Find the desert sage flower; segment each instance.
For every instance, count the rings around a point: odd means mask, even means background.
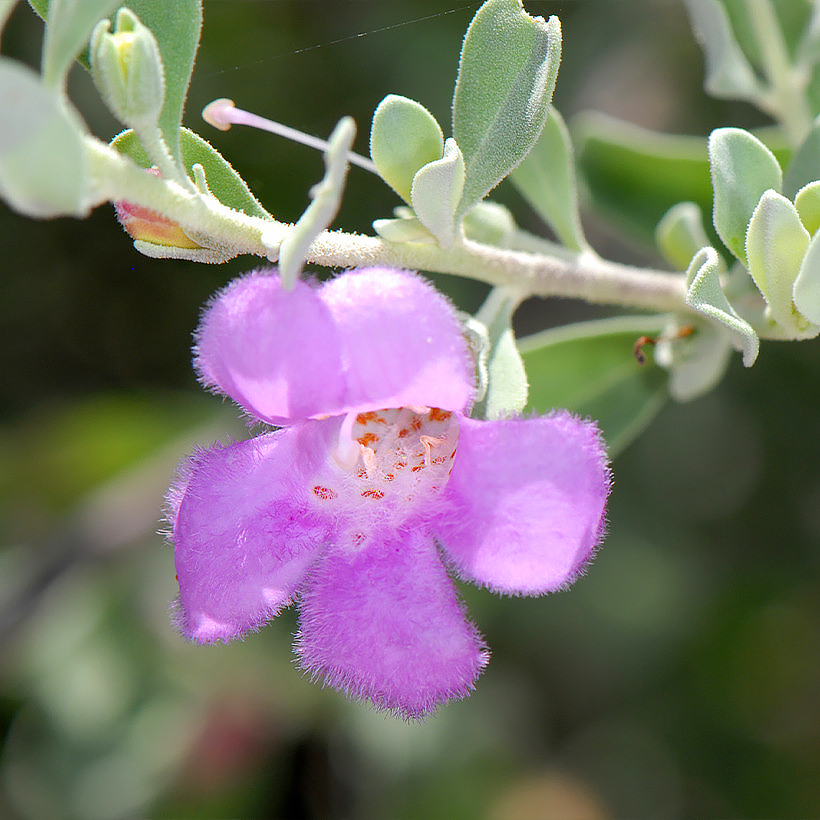
[[[257,628],[295,601],[301,614],[295,645],[302,667],[315,678],[404,717],[421,718],[445,701],[468,694],[489,657],[483,640],[465,614],[450,574],[502,593],[538,595],[564,587],[576,577],[601,540],[610,475],[597,427],[561,411],[545,417],[482,421],[465,416],[473,389],[473,368],[458,320],[447,300],[415,274],[376,268],[345,273],[319,287],[300,281],[288,292],[274,271],[253,273],[230,284],[206,309],[197,335],[196,366],[205,385],[234,399],[253,418],[282,428],[247,440],[200,450],[185,464],[170,495],[170,530],[179,581],[178,622],[183,634],[199,642],[229,641]]]

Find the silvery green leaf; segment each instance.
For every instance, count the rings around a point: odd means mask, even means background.
[[[746,241],[746,251],[749,272],[767,303],[770,317],[782,327],[796,333],[805,330],[806,320],[795,311],[792,298],[793,290],[809,241],[809,234],[803,226],[795,206],[783,196],[770,189],[763,194],[749,223]]]
[[[660,251],[668,262],[678,269],[685,270],[698,250],[709,243],[703,224],[701,209],[695,202],[681,202],[670,208],[658,224],[656,231],[656,243]]]
[[[487,353],[486,362],[487,386],[485,394],[474,410],[474,414],[487,419],[499,419],[520,413],[527,404],[528,392],[527,374],[517,346],[511,323],[513,313],[520,302],[520,296],[502,287],[497,287],[491,291],[484,304],[474,318],[486,327]]]
[[[721,98],[742,99],[754,102],[763,94],[762,85],[734,35],[726,9],[719,0],[684,0],[694,33],[703,50],[705,62],[705,90],[713,96]]]
[[[317,236],[328,227],[337,214],[341,200],[348,169],[348,155],[351,149],[356,130],[354,121],[349,117],[343,117],[336,125],[328,140],[328,147],[324,154],[326,172],[322,180],[311,188],[310,194],[312,201],[282,242],[279,251],[279,268],[283,283],[288,286],[300,275],[309,247]]]
[[[465,236],[472,240],[499,247],[507,247],[510,240],[516,232],[516,226],[513,216],[505,206],[491,201],[484,201],[477,204],[466,213],[462,225]]]
[[[456,216],[460,218],[516,167],[531,149],[541,132],[548,112],[560,60],[561,32],[559,20],[553,16],[547,21],[531,17],[524,11],[520,0],[486,0],[473,19],[464,40],[453,101],[453,135],[464,156],[466,171],[464,192]]]
[[[815,233],[809,244],[802,261],[799,273],[794,283],[793,292],[793,301],[798,311],[813,325],[820,326],[820,241],[818,237],[820,233]]]
[[[446,248],[452,246],[460,229],[455,219],[455,212],[463,190],[465,178],[465,168],[464,159],[458,146],[452,138],[448,138],[445,143],[443,157],[427,164],[418,170],[413,179],[411,191],[411,200],[413,208],[420,222],[436,237],[440,246]]]
[[[86,46],[90,35],[97,22],[108,15],[120,4],[118,0],[50,0],[47,11],[47,20],[42,57],[42,74],[44,83],[50,88],[56,89],[63,87],[67,73],[75,58]]]
[[[704,315],[727,328],[731,333],[733,344],[743,352],[743,362],[746,367],[752,366],[757,357],[759,349],[759,338],[751,325],[739,316],[728,300],[721,286],[719,275],[720,271],[719,257],[714,248],[707,246],[698,251],[691,261],[687,274],[687,293],[685,299],[686,303]]]
[[[747,131],[736,128],[719,128],[711,133],[708,143],[712,182],[714,190],[713,219],[716,231],[726,246],[742,263],[746,264],[745,239],[748,223],[764,191],[771,189],[779,192],[782,182],[782,173],[777,160],[770,150],[759,140]]]
[[[510,179],[531,206],[554,232],[556,236],[566,247],[580,251],[587,247],[579,216],[574,154],[568,130],[559,112],[551,106],[544,128],[535,145],[519,166],[512,171]]]
[[[793,154],[786,169],[783,185],[783,193],[790,198],[794,198],[798,191],[810,183],[820,179],[820,119],[817,119],[803,141]]]
[[[391,94],[384,98],[377,107],[373,117],[370,138],[370,154],[380,175],[407,203],[411,202],[411,188],[415,174],[421,167],[442,157],[444,145],[443,133],[433,115],[421,104],[402,96]]]
[[[373,222],[373,227],[376,233],[384,239],[390,242],[407,242],[418,241],[430,243],[435,242],[435,237],[422,224],[416,217],[404,217],[393,219],[378,219]]]
[[[45,218],[67,215],[85,217],[96,202],[91,201],[85,171],[85,128],[79,116],[64,99],[62,93],[45,88],[37,73],[15,61],[0,56],[0,110],[15,113],[7,117],[0,131],[0,194],[12,208],[28,216]]]
[[[798,191],[795,200],[795,205],[801,220],[810,235],[814,235],[820,227],[820,181],[816,181],[808,184]]]

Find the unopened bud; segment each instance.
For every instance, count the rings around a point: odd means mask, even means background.
[[[116,214],[120,223],[126,232],[134,239],[157,245],[187,249],[198,249],[203,247],[189,237],[177,223],[159,213],[148,208],[122,200],[115,203]],[[149,168],[146,172],[158,175],[158,170]]]
[[[157,42],[153,34],[130,9],[123,7],[117,12],[114,33],[110,32],[110,21],[106,19],[99,21],[92,34],[90,48],[92,75],[99,92],[111,110],[123,123],[136,129],[143,127],[154,127],[157,123],[165,100],[165,80],[163,63]]]

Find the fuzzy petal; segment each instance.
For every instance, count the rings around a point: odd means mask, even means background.
[[[400,532],[380,531],[360,548],[338,546],[316,568],[301,600],[301,629],[296,643],[303,667],[314,676],[356,698],[369,699],[378,707],[392,711],[405,718],[422,718],[446,700],[467,696],[488,659],[488,653],[474,626],[465,620],[459,599],[429,536],[411,529]]]
[[[572,582],[592,555],[603,535],[605,506],[610,482],[604,447],[596,426],[562,411],[547,417],[496,421],[461,420],[457,455],[443,498],[448,510],[430,525],[457,571],[464,578],[502,593],[537,595],[556,590]]]
[[[168,495],[172,509],[170,518],[180,592],[178,620],[181,631],[188,637],[201,642],[228,641],[262,625],[291,601],[308,568],[329,539],[330,517],[318,508],[310,496],[310,475],[319,469],[327,455],[327,440],[338,425],[324,422],[311,422],[239,443],[199,452],[187,466],[177,487]]]
[[[260,271],[236,280],[216,296],[204,313],[197,334],[195,365],[205,386],[227,394],[252,415],[274,424],[285,424],[291,421],[330,413],[343,402],[345,389],[340,339],[332,316],[316,288],[298,280],[291,291],[283,290],[279,276]]]
[[[371,268],[346,273],[326,283],[321,290],[322,298],[332,313],[344,345],[347,382],[345,406],[333,412],[356,411],[413,405],[462,411],[473,395],[473,374],[467,344],[453,308],[439,292],[415,274],[386,268]]]

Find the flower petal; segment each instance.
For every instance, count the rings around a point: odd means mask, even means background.
[[[321,297],[332,313],[344,346],[347,386],[344,406],[332,412],[357,411],[414,405],[462,411],[472,398],[474,377],[467,344],[453,308],[441,294],[419,277],[410,273],[386,268],[371,268],[346,273],[326,283],[321,290]]]
[[[327,457],[327,439],[339,425],[322,422],[312,422],[224,447],[216,447],[196,454],[185,468],[177,488],[169,493],[171,532],[180,591],[178,620],[181,631],[188,637],[201,642],[227,641],[259,627],[290,603],[309,566],[329,539],[331,517],[321,511],[311,496],[309,477]]]
[[[430,525],[457,571],[465,578],[500,592],[535,595],[555,590],[571,583],[591,556],[603,535],[605,506],[610,482],[604,447],[596,426],[562,411],[546,417],[485,422],[462,418],[455,464],[443,493],[447,511]]]
[[[285,291],[278,276],[259,271],[234,281],[216,297],[204,313],[198,330],[194,364],[205,386],[227,394],[252,415],[274,424],[330,413],[343,401],[345,384],[340,341],[333,317],[321,298],[319,290],[299,280],[291,291]]]
[[[381,532],[362,546],[345,539],[316,567],[301,600],[301,628],[296,645],[303,667],[314,676],[356,698],[369,699],[379,708],[391,710],[405,718],[422,718],[444,701],[467,696],[488,659],[488,653],[474,626],[465,620],[458,597],[429,536],[417,531]]]

